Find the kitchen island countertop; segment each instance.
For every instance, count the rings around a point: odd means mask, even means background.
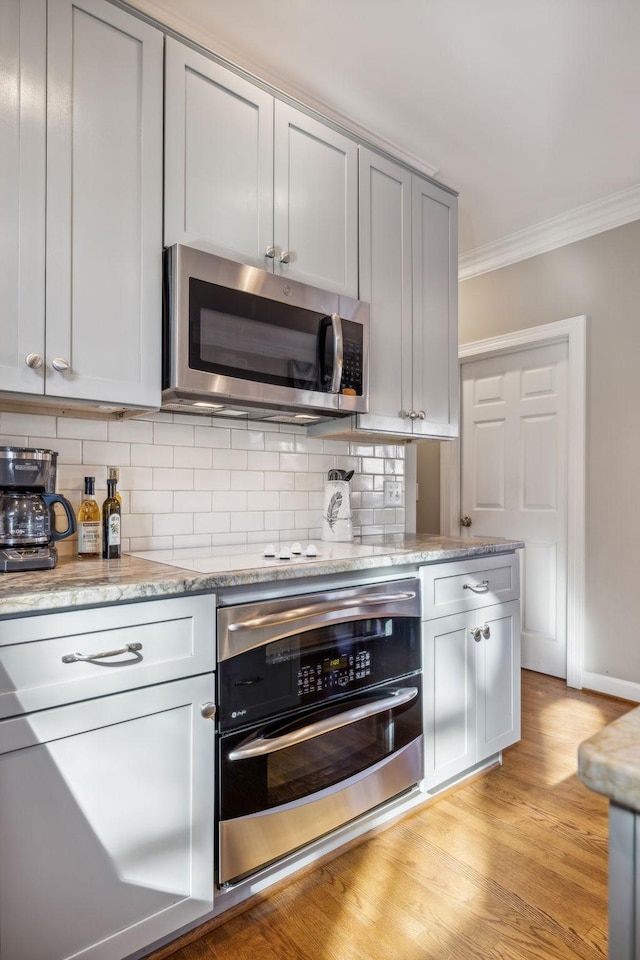
[[[156,551],[124,556],[119,560],[61,558],[54,570],[0,574],[0,617],[74,607],[166,596],[246,585],[407,565],[416,565],[512,552],[524,546],[522,541],[488,537],[445,537],[433,535],[395,535],[363,537],[351,543],[317,542],[317,557],[299,557],[289,560],[263,558],[264,544]]]
[[[611,723],[579,746],[578,755],[578,777],[590,789],[607,797],[612,801],[640,814],[640,707],[637,707]]]

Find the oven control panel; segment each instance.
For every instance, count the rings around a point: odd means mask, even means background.
[[[372,675],[371,662],[371,653],[368,649],[352,653],[326,658],[315,663],[301,665],[297,674],[298,695],[304,695],[321,692],[338,693],[346,690]]]

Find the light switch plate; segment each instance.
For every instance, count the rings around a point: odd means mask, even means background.
[[[383,497],[383,503],[384,507],[402,507],[402,482],[400,481],[384,480]]]

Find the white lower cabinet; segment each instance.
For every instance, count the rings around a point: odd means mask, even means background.
[[[423,625],[423,668],[425,688],[425,789],[431,791],[520,739],[520,621],[519,602],[514,600],[450,616],[426,621]]]
[[[58,960],[79,957],[95,960],[118,960],[213,910],[213,779],[214,724],[201,715],[201,704],[214,699],[213,673],[17,717],[0,723],[0,950],[1,960]]]

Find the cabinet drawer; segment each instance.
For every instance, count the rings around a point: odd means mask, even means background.
[[[163,599],[41,615],[0,621],[0,717],[6,717],[208,672],[215,668],[215,598],[211,595]],[[69,659],[76,654],[90,659]]]
[[[517,554],[507,554],[425,566],[421,568],[422,592],[422,616],[425,621],[519,598],[520,589],[519,578],[519,562]]]

